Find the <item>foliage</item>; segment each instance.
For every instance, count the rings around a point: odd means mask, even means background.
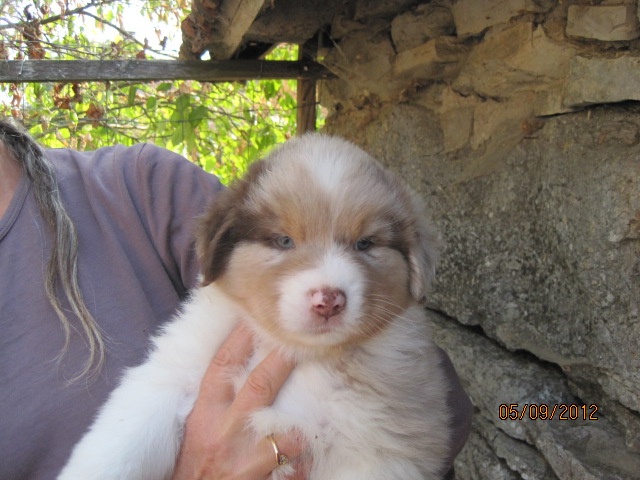
[[[130,144],[141,142],[151,142],[181,153],[227,181],[243,172],[248,164],[275,144],[293,135],[295,131],[295,81],[262,80],[237,83],[205,83],[187,81],[140,83],[114,82],[70,84],[50,83],[0,85],[0,96],[6,100],[1,107],[0,115],[11,115],[21,120],[41,143],[48,146],[92,149],[115,143]],[[0,59],[107,59],[177,57],[172,32],[179,32],[179,23],[187,14],[188,0],[154,0],[135,3],[116,0],[18,1],[0,0],[0,42]],[[294,46],[286,46],[271,53],[275,59],[293,59],[297,53]],[[135,23],[150,25],[145,32],[130,33],[126,27],[134,15]]]

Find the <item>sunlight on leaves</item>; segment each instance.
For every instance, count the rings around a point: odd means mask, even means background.
[[[150,142],[181,154],[228,182],[244,172],[249,164],[271,148],[295,134],[296,110],[296,81],[263,80],[231,83],[207,83],[188,81],[136,83],[118,82],[0,84],[0,115],[15,117],[24,123],[41,143],[50,147],[66,147],[84,150],[108,145]],[[108,59],[165,58],[174,56],[168,46],[180,38],[179,23],[189,12],[190,0],[117,1],[113,0],[69,0],[65,3],[51,0],[37,2],[0,0],[0,59]],[[277,60],[293,60],[297,58],[297,46],[285,45],[272,50],[267,58]],[[130,31],[131,15],[145,20],[151,27],[136,32]],[[319,112],[318,125],[324,120]]]

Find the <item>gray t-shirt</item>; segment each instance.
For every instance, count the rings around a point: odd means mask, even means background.
[[[29,182],[23,177],[7,210],[0,220],[0,479],[54,479],[110,390],[114,388],[124,367],[140,363],[145,357],[149,336],[175,312],[177,306],[196,281],[197,269],[193,250],[192,229],[194,219],[221,188],[217,179],[178,155],[151,145],[117,146],[84,153],[70,150],[48,150],[47,155],[55,166],[62,200],[79,233],[79,282],[87,305],[106,335],[108,352],[105,368],[97,378],[68,385],[66,381],[80,371],[87,358],[87,348],[81,336],[74,332],[67,352],[56,362],[65,344],[60,322],[45,296],[43,278],[50,247],[50,235],[39,214]]]

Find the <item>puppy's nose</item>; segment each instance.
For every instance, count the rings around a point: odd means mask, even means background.
[[[311,306],[313,311],[326,319],[338,314],[345,308],[346,302],[346,296],[342,290],[328,287],[325,287],[311,292]]]

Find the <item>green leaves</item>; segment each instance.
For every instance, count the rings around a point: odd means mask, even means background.
[[[129,91],[127,101],[127,105],[128,107],[132,107],[135,103],[136,94],[137,90],[137,85],[132,85],[129,87]]]
[[[153,110],[156,108],[157,104],[157,97],[155,96],[149,96],[146,101],[146,106],[147,110]]]
[[[227,182],[243,173],[250,162],[262,156],[274,145],[294,135],[296,110],[295,82],[270,80],[217,84],[188,81],[136,83],[112,82],[73,84],[0,84],[0,95],[7,100],[0,102],[0,115],[12,115],[23,121],[38,140],[46,146],[91,149],[118,143],[128,145],[140,142],[151,142],[180,153]],[[155,33],[159,38],[172,35],[171,24],[179,37],[179,22],[188,14],[189,0],[153,0],[142,2],[103,0],[91,0],[94,6],[79,13],[68,13],[86,8],[89,2],[70,0],[64,3],[51,0],[41,0],[37,11],[32,6],[30,11],[38,23],[32,25],[24,13],[24,7],[31,2],[18,0],[16,5],[12,2],[0,2],[0,15],[16,24],[16,28],[0,30],[0,38],[9,59],[28,58],[35,44],[44,49],[45,58],[75,59],[134,58],[141,53],[154,57],[153,48],[142,47],[149,32],[134,32],[133,36],[125,35],[131,27],[143,22],[126,22],[136,16],[146,15],[158,29]],[[269,59],[290,60],[297,58],[297,48],[292,45],[274,50]],[[26,25],[38,36],[29,43],[22,34]]]

